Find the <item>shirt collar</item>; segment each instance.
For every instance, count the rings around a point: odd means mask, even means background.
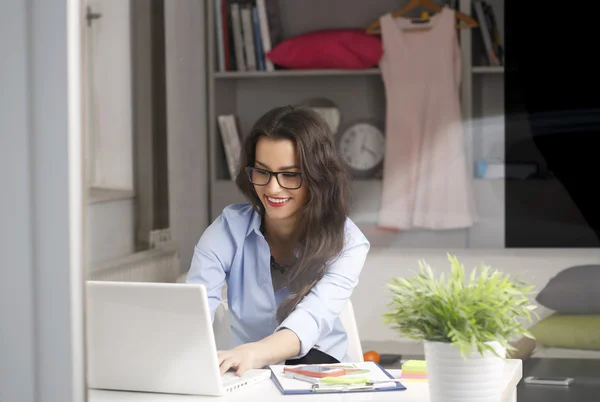
[[[263,233],[261,232],[262,218],[262,217],[254,207],[253,209],[249,224],[247,229],[246,236],[247,237],[253,232],[262,237],[264,237]]]

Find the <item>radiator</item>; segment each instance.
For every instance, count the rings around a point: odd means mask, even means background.
[[[89,279],[101,281],[151,282],[166,282],[170,283],[175,282],[180,275],[180,266],[179,251],[176,243],[164,243],[154,248],[117,259],[94,264],[91,269]]]

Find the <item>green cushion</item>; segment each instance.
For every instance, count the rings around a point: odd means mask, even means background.
[[[536,323],[530,330],[539,344],[548,347],[575,349],[600,350],[600,315],[578,315],[554,314]]]

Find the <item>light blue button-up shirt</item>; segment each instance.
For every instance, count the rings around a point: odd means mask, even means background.
[[[214,322],[215,311],[220,303],[222,287],[227,282],[228,301],[233,347],[250,342],[258,341],[282,328],[288,328],[298,336],[301,346],[299,355],[291,358],[298,358],[306,355],[311,348],[315,347],[343,362],[348,362],[347,347],[347,335],[340,319],[340,314],[358,282],[370,245],[366,238],[355,224],[348,217],[345,224],[346,238],[344,249],[328,266],[326,273],[290,315],[278,326],[275,315],[279,304],[291,294],[285,287],[273,292],[270,265],[270,248],[260,230],[262,218],[249,203],[228,205],[206,230],[197,243],[186,283],[200,283],[206,286],[211,314]]]

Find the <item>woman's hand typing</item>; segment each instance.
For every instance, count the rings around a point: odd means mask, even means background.
[[[269,364],[266,357],[265,349],[265,345],[258,342],[253,342],[251,343],[244,344],[229,350],[222,351],[218,351],[218,355],[220,370],[222,375],[230,369],[236,369],[236,375],[240,376],[244,374],[245,371],[256,368],[263,368]]]
[[[220,370],[222,375],[232,368],[236,369],[236,375],[240,376],[250,369],[262,369],[269,365],[284,361],[298,354],[300,349],[300,341],[293,331],[284,328],[265,338],[257,342],[252,342],[241,345],[229,350],[222,351],[218,351],[218,355]]]

